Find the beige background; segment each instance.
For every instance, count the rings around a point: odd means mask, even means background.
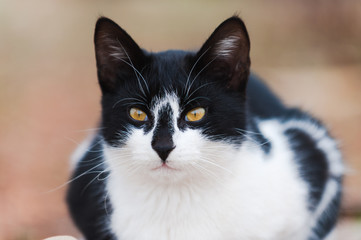
[[[236,12],[244,19],[249,30],[252,43],[251,53],[253,70],[266,80],[275,91],[282,96],[286,103],[299,106],[322,119],[330,128],[333,135],[339,140],[348,168],[341,222],[339,229],[340,239],[361,239],[361,160],[361,2],[354,0],[302,0],[288,1],[284,0],[184,1],[134,1],[56,0],[50,1],[0,0],[0,239],[7,240],[41,239],[55,234],[79,236],[69,219],[63,200],[66,187],[61,187],[69,178],[69,155],[98,122],[100,109],[99,105],[100,93],[97,84],[94,54],[92,40],[95,21],[99,15],[108,16],[125,28],[142,47],[154,51],[164,50],[172,48],[195,49],[200,46],[219,23]]]

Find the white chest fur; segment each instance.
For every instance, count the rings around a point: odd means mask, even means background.
[[[180,184],[175,185],[171,183],[157,184],[153,182],[139,181],[129,179],[118,172],[110,175],[108,182],[109,197],[113,206],[113,213],[111,219],[111,229],[120,240],[184,240],[188,239],[207,240],[259,239],[276,240],[296,239],[305,240],[309,234],[311,216],[308,212],[306,204],[307,189],[296,173],[296,168],[290,160],[292,157],[282,144],[282,139],[274,139],[272,153],[266,159],[259,150],[245,145],[239,151],[231,168],[233,172],[222,179],[215,176],[207,181],[202,181],[195,178]]]

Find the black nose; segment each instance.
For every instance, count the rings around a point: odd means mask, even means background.
[[[172,140],[168,138],[157,138],[159,139],[154,139],[151,144],[153,149],[154,149],[165,164],[166,160],[170,153],[175,147]]]

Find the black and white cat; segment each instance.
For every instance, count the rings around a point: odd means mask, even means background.
[[[95,31],[95,47],[99,82],[102,92],[102,118],[99,132],[77,151],[72,182],[68,191],[67,202],[74,221],[87,240],[115,239],[124,240],[308,240],[331,239],[332,231],[337,219],[340,204],[343,169],[342,158],[336,143],[318,121],[299,110],[284,106],[276,96],[250,72],[250,42],[244,23],[237,17],[231,17],[222,23],[213,33],[198,52],[174,51],[151,53],[141,49],[123,29],[107,18],[99,18]]]

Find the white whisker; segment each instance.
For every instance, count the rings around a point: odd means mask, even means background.
[[[193,79],[190,84],[187,90],[186,95],[186,99],[189,98],[189,92],[193,84],[201,73],[214,61],[216,60],[217,56],[214,58],[203,67],[197,74]]]
[[[45,192],[46,193],[51,193],[56,191],[66,186],[74,181],[87,174],[90,174],[92,170],[93,170],[99,167],[105,163],[103,162],[102,162],[98,164],[84,172],[73,178],[60,185],[59,186],[54,188],[50,190]]]
[[[243,132],[238,130],[240,129],[236,129],[238,133],[245,137],[246,139],[256,144],[256,145],[261,147],[262,146],[266,144],[270,143],[270,140],[264,141],[266,142],[260,142],[262,143],[256,142],[258,141],[254,139],[250,136],[246,134],[242,133]]]
[[[148,92],[149,94],[150,90],[149,92],[149,87],[147,83],[141,73],[137,70],[133,64],[133,63],[127,52],[124,48],[120,41],[119,42],[119,38],[118,40],[117,38],[118,42],[126,55],[130,63],[130,64],[127,65],[131,66],[134,71],[137,78],[139,84],[144,95],[146,95],[142,86],[139,79],[138,75],[139,73],[139,75],[142,79],[145,85]],[[123,62],[127,63],[127,62],[123,60]]]
[[[191,85],[188,85],[189,83],[190,78],[193,71],[197,64],[205,54],[209,51],[210,47],[208,48],[201,54],[193,65],[188,75],[185,86],[184,90],[185,88],[186,90],[186,98],[187,98]]]
[[[193,99],[189,100],[190,97],[200,89],[213,83],[214,82],[211,82],[203,84],[190,93],[186,99],[185,100],[186,104],[188,104],[193,101],[195,100]],[[202,98],[201,96],[200,98]]]
[[[230,170],[217,164],[213,162],[208,160],[209,159],[203,158],[199,158],[199,160],[210,164],[229,173],[232,175],[234,175],[234,173]]]
[[[124,101],[134,101],[133,104],[134,102],[141,105],[146,105],[145,103],[138,99],[136,98],[130,97],[128,98],[124,98],[117,101],[112,107],[113,109],[117,106],[116,105]]]

